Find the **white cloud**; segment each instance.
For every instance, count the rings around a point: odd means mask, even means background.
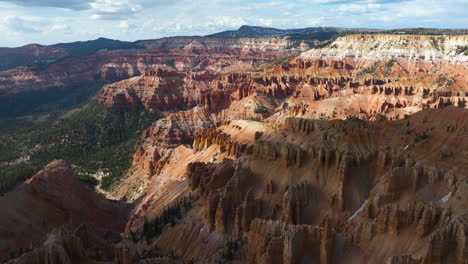
[[[54,35],[58,35],[67,34],[67,35],[72,33],[71,27],[68,24],[58,21],[51,24],[48,23],[50,22],[42,22],[47,25],[42,27],[41,33],[43,36],[47,36],[52,34]]]
[[[307,1],[312,3],[319,4],[333,4],[347,2],[351,2],[351,1],[335,0],[309,0]]]
[[[387,4],[391,3],[396,4],[394,3],[408,2],[413,0],[303,0],[311,3],[320,4],[365,4],[380,3]]]
[[[260,18],[259,21],[260,24],[264,26],[272,26],[273,24],[273,20],[271,19]]]
[[[211,22],[208,22],[209,26],[222,27],[238,27],[246,24],[246,22],[242,17],[226,16],[216,16],[209,21]]]
[[[6,16],[3,20],[3,25],[7,28],[13,31],[15,31],[19,33],[33,33],[40,32],[40,30],[37,26],[35,19],[30,18],[26,17],[22,17],[14,15]]]
[[[363,5],[353,4],[349,4],[347,5],[340,5],[338,9],[341,15],[353,14],[354,15],[361,15],[359,14],[374,12],[379,10],[383,7],[379,4],[369,4]]]
[[[341,5],[338,9],[341,15],[342,14],[357,13],[362,13],[366,11],[368,9],[364,6],[355,4],[350,4],[348,5]]]
[[[0,39],[0,46],[15,44],[17,46],[29,43],[38,42],[45,44],[92,39],[103,37],[126,40],[147,39],[178,35],[204,35],[226,30],[235,29],[243,25],[256,25],[281,28],[300,28],[314,26],[360,27],[385,28],[418,27],[466,27],[468,20],[466,14],[466,0],[294,0],[277,0],[261,1],[239,0],[70,0],[0,0],[0,31],[8,38]]]
[[[50,29],[52,30],[50,31],[59,31],[68,30],[71,28],[66,24],[55,24],[53,25],[52,25]]]
[[[123,17],[127,17],[132,15],[142,10],[142,6],[140,4],[127,0],[97,0],[91,4],[91,10],[92,14],[91,18],[96,19],[109,19],[111,20],[116,19],[120,19]]]
[[[428,17],[442,15],[449,12],[449,10],[445,10],[446,6],[446,2],[440,2],[438,1],[431,4],[430,1],[431,0],[422,2],[420,1],[415,1],[410,3],[406,3],[400,6],[399,5],[397,16],[400,17]],[[420,8],[424,3],[429,4],[432,8]]]
[[[17,5],[29,7],[48,7],[68,9],[77,10],[82,10],[89,9],[89,3],[93,0],[0,0],[2,2],[6,2],[11,3]]]
[[[122,32],[127,33],[130,27],[129,22],[127,21],[120,21],[119,24],[119,26],[122,30]]]

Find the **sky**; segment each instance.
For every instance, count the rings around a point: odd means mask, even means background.
[[[0,47],[14,47],[32,43],[47,44],[95,39],[101,37],[131,41],[169,36],[194,35],[204,35],[221,31],[235,29],[243,25],[251,25],[281,28],[298,28],[324,26],[391,29],[413,27],[456,28],[468,28],[468,0],[270,0],[60,0],[0,0]]]

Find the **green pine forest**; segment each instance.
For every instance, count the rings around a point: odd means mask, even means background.
[[[62,159],[78,166],[77,178],[90,185],[95,185],[99,182],[90,175],[102,170],[106,173],[101,182],[101,189],[110,190],[115,182],[128,170],[131,164],[132,156],[136,150],[142,132],[158,119],[158,115],[141,110],[125,111],[107,107],[94,100],[72,110],[65,114],[55,115],[42,121],[28,121],[24,119],[16,119],[0,124],[0,195],[11,190],[32,176],[54,159]]]

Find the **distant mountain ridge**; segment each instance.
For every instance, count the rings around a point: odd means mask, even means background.
[[[236,38],[248,38],[271,37],[287,37],[291,38],[298,37],[304,37],[308,36],[307,39],[312,36],[318,36],[323,35],[322,39],[318,40],[324,40],[331,35],[337,35],[341,32],[348,30],[344,28],[330,27],[312,27],[296,29],[280,29],[268,27],[252,26],[245,25],[236,30],[230,30],[208,35],[206,37]]]
[[[11,69],[19,66],[33,64],[48,64],[64,58],[76,58],[93,54],[102,49],[112,50],[121,49],[135,49],[140,48],[137,44],[137,42],[129,42],[104,38],[98,38],[98,39],[86,41],[79,41],[67,43],[61,43],[50,45],[31,44],[15,48],[0,48],[0,71]]]
[[[135,49],[140,48],[137,46],[137,42],[132,42],[116,40],[101,37],[95,40],[83,41],[79,41],[68,43],[59,43],[50,46],[54,47],[66,49],[70,53],[69,57],[78,57],[83,56],[90,55],[100,50],[105,49],[109,50],[124,49]]]
[[[229,30],[207,35],[204,37],[235,38],[251,38],[274,37],[281,37],[291,39],[317,39],[322,41],[330,39],[329,36],[331,35],[335,36],[339,34],[357,34],[362,33],[371,34],[375,33],[396,34],[432,35],[459,35],[468,34],[468,29],[449,29],[427,28],[410,28],[392,29],[386,30],[382,29],[360,28],[323,27],[311,27],[295,29],[282,29],[267,27],[243,25],[238,30]]]
[[[100,50],[116,50],[143,49],[146,47],[142,44],[152,40],[140,40],[132,42],[116,40],[105,38],[99,38],[94,40],[70,42],[71,43],[61,43],[50,45],[31,44],[20,47],[12,48],[0,48],[0,71],[8,70],[20,66],[36,64],[46,65],[65,58],[75,58],[93,54]],[[260,38],[282,37],[291,40],[303,40],[324,41],[332,39],[346,29],[330,27],[322,27],[294,29],[280,29],[256,26],[243,26],[237,30],[225,31],[198,38]],[[185,37],[167,37],[160,39],[180,39]]]
[[[143,43],[159,39],[139,40],[133,42],[116,40],[105,38],[99,38],[94,40],[70,42],[71,43],[61,43],[50,45],[31,44],[20,47],[10,48],[6,48],[0,47],[0,71],[8,70],[20,66],[35,64],[49,64],[61,59],[70,58],[75,58],[90,55],[104,49],[109,50],[144,49]],[[374,29],[351,28],[329,27],[311,27],[295,29],[281,29],[269,27],[253,26],[245,25],[235,30],[229,30],[203,36],[199,36],[196,38],[231,38],[278,38],[296,41],[307,40],[317,42],[322,42],[331,40],[335,38],[339,35],[364,33],[369,34],[378,33],[397,34],[438,35],[453,35],[468,34],[468,29],[448,29],[414,28],[386,30]],[[179,39],[184,37],[167,37],[160,39]]]

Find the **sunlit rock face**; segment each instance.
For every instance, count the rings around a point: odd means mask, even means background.
[[[309,47],[306,41],[293,41],[277,39],[232,39],[188,37],[175,37],[155,40],[141,41],[136,44],[137,49],[108,50],[104,49],[90,55],[79,57],[67,57],[67,51],[59,48],[45,47],[37,47],[31,51],[25,48],[25,53],[35,52],[45,60],[50,57],[49,64],[41,65],[23,66],[30,63],[19,64],[20,67],[0,72],[0,95],[8,97],[14,96],[20,98],[26,93],[39,90],[53,92],[55,88],[69,89],[77,85],[87,85],[91,82],[113,82],[144,74],[146,70],[162,64],[169,65],[175,69],[185,71],[190,69],[197,70],[211,70],[225,72],[251,70],[265,63],[269,63],[284,57],[296,55]],[[309,44],[314,46],[314,41]]]
[[[281,107],[271,106],[273,110],[280,111],[278,118],[289,116],[309,118],[344,118],[356,116],[362,119],[374,120],[383,116],[389,119],[401,119],[408,115],[424,109],[439,108],[450,105],[467,108],[467,57],[459,48],[468,44],[467,36],[433,36],[389,35],[377,34],[375,35],[352,35],[340,37],[324,48],[308,50],[289,62],[260,73],[223,74],[216,71],[177,73],[154,69],[138,77],[106,86],[101,95],[101,101],[119,107],[130,108],[141,107],[154,111],[160,111],[176,105],[187,109],[197,105],[208,108],[209,112],[218,112],[251,95],[263,95],[282,102]]]
[[[375,34],[342,36],[324,48],[307,50],[292,60],[262,72],[222,73],[217,71],[177,72],[162,68],[155,68],[138,77],[106,86],[101,93],[101,101],[118,108],[142,108],[166,115],[143,134],[143,143],[134,158],[133,173],[121,186],[121,197],[141,197],[127,225],[127,232],[138,232],[144,229],[145,218],[155,218],[164,212],[164,208],[190,196],[193,207],[173,227],[169,226],[150,242],[150,247],[157,248],[164,255],[175,255],[175,260],[212,263],[221,261],[243,263],[443,263],[447,259],[452,263],[463,263],[466,258],[466,221],[463,209],[466,204],[466,168],[462,165],[466,159],[467,99],[466,56],[458,52],[458,47],[467,43],[466,36],[408,36]],[[143,247],[143,242],[124,243],[125,252],[136,252]],[[128,188],[133,182],[144,182],[145,189]],[[167,113],[178,106],[182,111]]]
[[[197,131],[192,145],[165,149],[165,155],[152,158],[145,149],[139,151],[134,163],[136,170],[132,179],[144,176],[148,186],[127,226],[128,231],[141,230],[145,217],[155,217],[164,211],[164,206],[190,196],[194,205],[174,227],[169,227],[151,242],[152,247],[156,247],[166,254],[173,252],[182,259],[198,262],[221,260],[228,240],[249,246],[239,249],[237,260],[246,263],[284,263],[299,262],[311,259],[320,263],[348,263],[349,259],[359,262],[380,263],[439,263],[437,259],[448,258],[455,263],[462,263],[465,258],[466,221],[459,218],[466,203],[465,191],[466,169],[460,166],[466,158],[464,151],[467,110],[453,106],[442,109],[423,110],[404,119],[395,121],[381,120],[369,122],[357,119],[341,120],[316,120],[290,117],[282,121],[267,119],[262,121],[234,120]],[[142,169],[148,161],[158,165],[150,172]],[[126,244],[129,251],[138,250],[141,242]],[[431,135],[421,140],[420,134],[427,132]],[[159,143],[150,140],[146,147]],[[189,240],[177,239],[191,234]],[[202,241],[207,242],[203,248],[197,245]],[[401,243],[408,243],[408,247],[401,247]]]
[[[114,246],[114,262],[119,263],[373,263],[406,264],[465,263],[468,257],[466,208],[468,196],[466,159],[468,161],[467,59],[457,48],[468,44],[467,36],[356,35],[341,36],[323,48],[311,49],[277,65],[256,71],[252,67],[253,56],[279,54],[277,42],[213,42],[200,40],[172,39],[171,45],[179,45],[186,53],[170,63],[161,61],[133,72],[132,77],[104,86],[99,97],[101,103],[123,110],[142,109],[160,114],[161,118],[143,132],[130,171],[116,186],[113,194],[134,206],[126,219],[124,233]],[[242,48],[242,55],[221,47],[240,44],[256,48]],[[143,44],[152,49],[161,48],[169,42],[154,41]],[[204,56],[208,59],[194,67],[186,67],[189,60],[198,60]],[[107,76],[125,76],[115,70],[109,64]],[[59,237],[64,241],[73,241],[75,234],[64,234]],[[217,51],[210,55],[203,52],[208,48]],[[52,233],[46,241],[58,241]],[[219,63],[223,56],[229,60]]]

